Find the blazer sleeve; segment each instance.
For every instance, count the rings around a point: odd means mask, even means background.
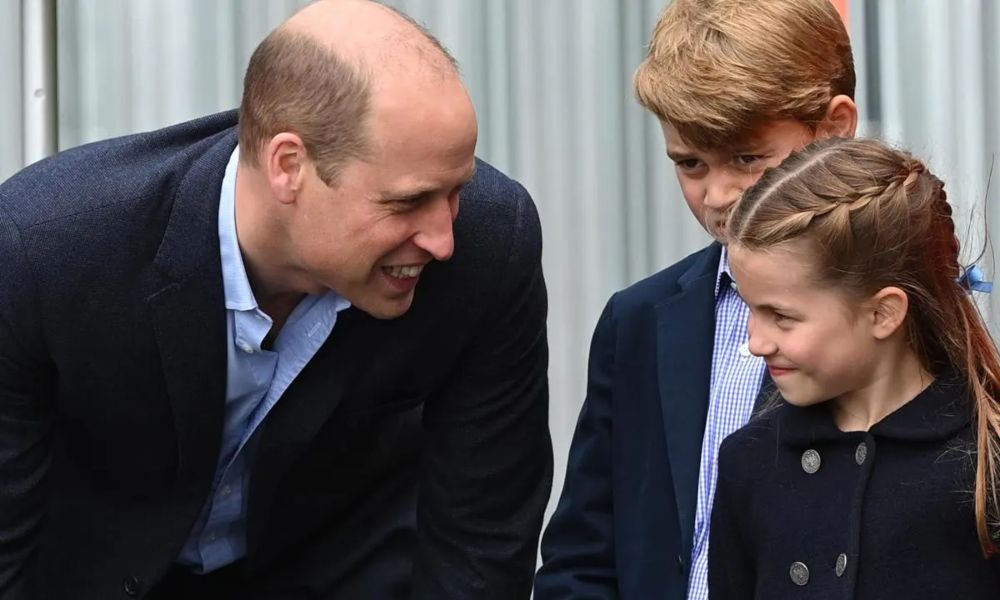
[[[712,600],[752,600],[755,596],[755,570],[754,561],[739,524],[737,507],[744,505],[738,496],[739,486],[735,479],[739,466],[735,459],[737,448],[725,440],[720,449],[717,487],[711,515],[708,574],[709,596]]]
[[[522,187],[515,184],[502,192],[514,194],[515,208],[506,267],[499,274],[498,291],[484,314],[483,327],[465,353],[444,395],[425,405],[423,419],[424,440],[417,511],[418,547],[415,557],[414,590],[417,599],[526,599],[530,596],[540,528],[551,489],[552,453],[548,422],[548,352],[546,332],[547,298],[541,263],[541,227],[533,202]]]
[[[572,441],[563,491],[557,508],[546,529],[541,548],[543,563],[535,579],[535,600],[545,600],[587,598],[612,599],[618,597],[613,532],[612,458],[612,416],[616,329],[613,296],[606,306],[595,329],[590,350],[587,393]]]
[[[33,580],[34,562],[44,503],[42,488],[49,461],[48,443],[51,420],[50,390],[54,377],[43,356],[37,303],[34,298],[34,285],[27,266],[19,232],[0,207],[0,320],[0,598],[7,600],[31,600],[38,594]]]

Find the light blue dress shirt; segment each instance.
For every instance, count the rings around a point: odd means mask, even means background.
[[[210,572],[242,558],[246,551],[246,519],[247,495],[256,444],[255,432],[292,382],[327,339],[336,322],[338,312],[350,306],[349,302],[335,293],[305,296],[294,309],[279,333],[271,350],[264,350],[261,345],[273,325],[271,318],[260,309],[253,293],[244,265],[236,231],[235,190],[239,153],[238,147],[231,155],[221,187],[218,223],[225,303],[227,314],[227,371],[223,437],[215,476],[210,494],[178,558],[178,562],[199,573]]]

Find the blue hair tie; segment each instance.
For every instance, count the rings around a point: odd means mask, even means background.
[[[991,293],[993,289],[993,283],[984,280],[984,274],[981,268],[977,265],[973,264],[967,268],[958,280],[958,284],[969,292],[976,291],[986,293]]]

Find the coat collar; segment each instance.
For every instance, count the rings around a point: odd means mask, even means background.
[[[973,405],[967,385],[959,376],[947,375],[936,379],[933,383],[907,403],[875,424],[869,431],[873,436],[910,442],[947,439],[969,424],[971,420]],[[779,409],[779,439],[787,445],[801,447],[820,442],[836,441],[852,434],[843,432],[836,427],[827,403],[804,407],[797,407],[783,402]]]

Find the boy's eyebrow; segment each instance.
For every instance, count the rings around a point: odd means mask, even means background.
[[[666,154],[671,160],[678,161],[696,158],[694,154],[690,152],[682,151],[677,150],[668,148]]]

